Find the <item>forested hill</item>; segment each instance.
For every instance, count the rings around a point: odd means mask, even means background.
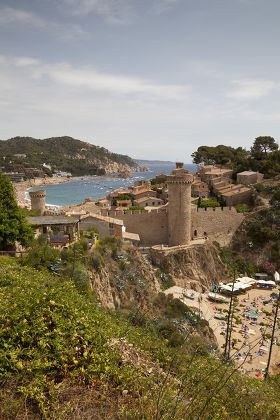
[[[70,172],[74,175],[87,175],[111,173],[126,170],[135,170],[139,167],[134,160],[127,156],[113,153],[106,149],[95,145],[66,136],[62,137],[55,137],[43,139],[37,139],[30,137],[17,137],[4,141],[0,141],[0,165],[6,169],[7,163],[14,165],[20,165],[39,168],[42,169],[42,165],[46,164],[51,166],[52,172],[58,170]],[[17,155],[26,155],[26,157],[22,156],[14,156]]]

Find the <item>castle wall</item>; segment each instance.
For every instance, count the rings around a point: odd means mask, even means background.
[[[167,213],[166,209],[163,210],[157,210],[149,212],[133,212],[129,211],[125,212],[116,211],[110,211],[106,214],[111,217],[116,217],[124,222],[124,226],[126,227],[126,231],[133,233],[139,234],[141,246],[151,246],[157,244],[168,244],[168,234]]]
[[[192,239],[203,237],[206,235],[209,240],[219,242],[221,246],[227,245],[236,231],[244,220],[244,214],[236,212],[235,208],[226,207],[222,208],[210,208],[206,209],[193,207],[191,216],[192,220],[191,227],[191,235]],[[123,221],[127,231],[139,234],[141,246],[151,246],[161,244],[168,244],[168,226],[167,209],[161,209],[150,212],[112,211],[107,212],[106,216],[114,217]]]
[[[237,213],[236,208],[225,207],[223,208],[207,208],[209,209],[197,208],[199,209],[193,208],[192,211],[192,237],[202,237],[206,236],[212,241],[217,241],[223,246],[227,245],[230,241],[234,233],[240,226],[244,219],[244,215],[241,213]]]

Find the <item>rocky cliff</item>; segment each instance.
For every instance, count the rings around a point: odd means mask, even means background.
[[[135,247],[130,246],[126,249],[122,248],[121,252],[114,256],[105,256],[104,263],[96,270],[90,271],[90,281],[97,298],[103,307],[112,308],[124,308],[133,305],[137,305],[142,308],[148,307],[154,298],[160,290],[160,286],[155,271],[150,264]]]
[[[219,253],[215,246],[210,243],[193,246],[178,251],[170,251],[162,256],[159,269],[151,264],[151,262],[142,255],[137,248],[130,246],[123,247],[117,255],[106,255],[102,257],[102,264],[98,263],[98,269],[92,270],[90,272],[91,285],[98,299],[103,306],[110,308],[123,308],[132,304],[136,304],[140,307],[149,307],[151,303],[161,290],[159,273],[162,272],[168,273],[172,278],[175,284],[184,287],[191,287],[196,290],[209,289],[213,283],[224,281],[230,278],[229,274],[225,265],[220,258]]]
[[[161,268],[173,276],[174,282],[178,285],[184,287],[190,286],[194,289],[199,290],[203,287],[204,288],[209,289],[213,283],[221,282],[230,277],[226,267],[222,261],[215,246],[210,243],[205,244],[201,244],[180,250],[171,251],[164,255],[161,261]]]

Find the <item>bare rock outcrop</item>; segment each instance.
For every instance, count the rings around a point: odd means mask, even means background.
[[[213,283],[219,282],[229,278],[229,274],[225,265],[222,261],[215,246],[210,243],[206,243],[188,247],[181,250],[172,251],[164,256],[161,262],[161,268],[165,271],[172,275],[175,282],[178,286],[186,287],[189,286],[197,290],[201,290],[201,288],[209,289]]]
[[[130,307],[134,305],[138,306],[143,309],[149,305],[160,290],[160,286],[154,270],[151,265],[141,254],[136,248],[132,247],[127,250],[122,252],[114,258],[107,256],[105,264],[98,270],[94,270],[90,271],[91,286],[95,293],[98,300],[102,306],[109,308],[121,308]]]

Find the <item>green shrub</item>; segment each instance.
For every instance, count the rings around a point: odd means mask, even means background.
[[[211,208],[220,207],[220,204],[218,200],[213,198],[214,199],[202,199],[199,204],[199,207],[204,208],[213,207]]]
[[[237,204],[235,207],[236,211],[239,213],[244,213],[248,211],[249,207],[247,204],[243,203],[244,204]]]

